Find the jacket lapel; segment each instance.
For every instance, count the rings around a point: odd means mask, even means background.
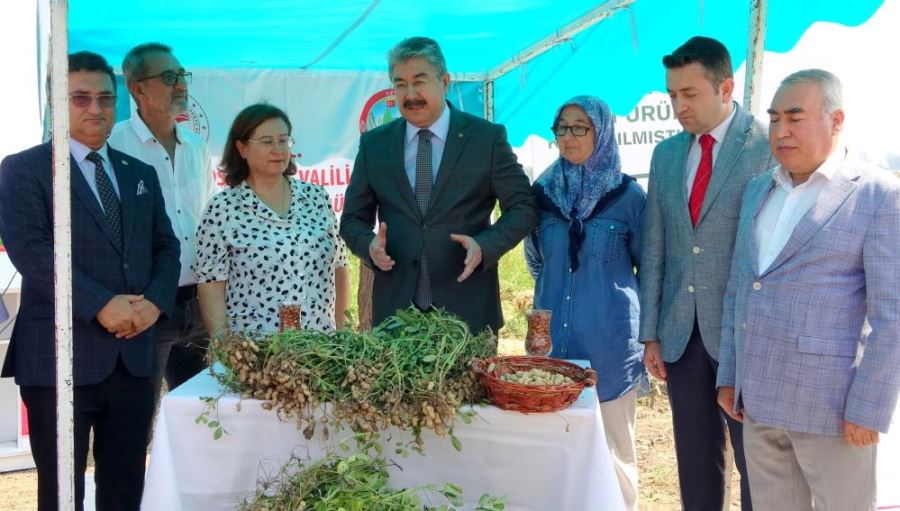
[[[723,144],[717,156],[715,165],[712,172],[698,220],[698,225],[702,220],[735,167],[736,162],[744,147],[752,124],[753,119],[735,104],[735,116],[724,137]]]
[[[763,204],[774,186],[774,182],[771,177],[771,173],[768,173],[769,179],[765,180],[764,184],[754,187],[746,198],[746,202],[742,207],[742,212],[738,232],[744,233],[741,239],[736,241],[744,244],[745,252],[748,256],[750,266],[753,270],[754,275],[759,275],[758,252],[759,248],[756,241],[756,231],[755,227],[758,215]]]
[[[137,186],[134,172],[129,169],[127,161],[120,153],[109,147],[108,152],[109,158],[113,166],[119,189],[121,208],[122,240],[123,252],[127,251],[132,234],[134,229]]]
[[[467,133],[468,123],[463,115],[447,103],[445,107],[450,108],[450,122],[444,149],[441,159],[441,163],[436,176],[435,182],[431,196],[429,207],[437,201],[441,193],[449,181],[454,168],[462,153],[467,140]]]
[[[74,157],[70,156],[70,181],[72,192],[81,202],[89,215],[93,217],[96,223],[117,249],[122,250],[117,241],[110,230],[108,222],[96,196],[91,189]]]
[[[412,214],[418,218],[421,217],[413,190],[407,177],[404,156],[406,125],[406,121],[401,118],[394,122],[389,128],[387,135],[387,143],[385,147],[385,159],[388,171],[393,177],[396,182],[397,188],[402,196]]]
[[[671,180],[666,187],[674,192],[677,198],[673,203],[678,204],[680,212],[676,213],[682,217],[681,223],[690,227],[691,223],[690,214],[688,206],[688,197],[685,186],[687,171],[687,157],[690,146],[693,140],[692,136],[688,131],[683,131],[676,137],[680,137],[680,140],[673,144],[673,151],[671,154],[673,168],[681,170],[678,172],[671,172],[669,175]]]
[[[855,178],[859,175],[854,166],[843,164],[829,181],[810,209],[800,220],[783,248],[765,273],[769,273],[774,269],[783,264],[807,244],[810,240],[830,219],[856,188]]]

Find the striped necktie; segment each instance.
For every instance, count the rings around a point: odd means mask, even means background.
[[[433,170],[431,132],[425,128],[418,132],[418,145],[416,159],[415,184],[415,196],[418,207],[423,217],[429,204],[432,190]],[[432,304],[432,297],[430,280],[424,244],[423,242],[416,287],[414,301],[419,308],[424,310],[429,308]]]

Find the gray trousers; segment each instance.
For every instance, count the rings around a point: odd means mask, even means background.
[[[744,417],[743,440],[753,502],[756,508],[768,511],[857,511],[876,510],[876,446],[856,447],[846,442],[843,437],[795,432],[766,426],[753,421],[745,411]]]

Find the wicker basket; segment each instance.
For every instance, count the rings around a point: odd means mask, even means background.
[[[560,410],[572,404],[578,397],[585,387],[594,385],[597,380],[597,373],[592,369],[582,368],[572,363],[553,358],[536,356],[514,356],[510,357],[495,357],[473,361],[472,368],[482,384],[488,397],[493,404],[503,409],[524,412],[551,412]],[[535,368],[562,374],[572,379],[576,383],[552,386],[526,385],[500,380],[501,375],[534,369]]]

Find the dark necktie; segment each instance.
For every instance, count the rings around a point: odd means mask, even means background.
[[[691,220],[695,227],[698,222],[705,195],[711,176],[713,164],[713,147],[715,140],[712,136],[707,133],[702,135],[699,140],[701,147],[701,159],[696,172],[689,199],[689,209]]]
[[[418,145],[416,159],[415,186],[415,196],[418,207],[423,217],[430,201],[432,188],[433,170],[431,138],[432,134],[427,128],[418,132]],[[432,304],[432,295],[424,244],[423,245],[419,267],[417,282],[414,300],[416,305],[423,310],[429,308]]]
[[[121,243],[122,238],[120,201],[116,193],[110,178],[105,171],[102,157],[97,152],[91,152],[85,157],[95,165],[95,179],[99,197],[110,229],[116,239],[117,243]]]

